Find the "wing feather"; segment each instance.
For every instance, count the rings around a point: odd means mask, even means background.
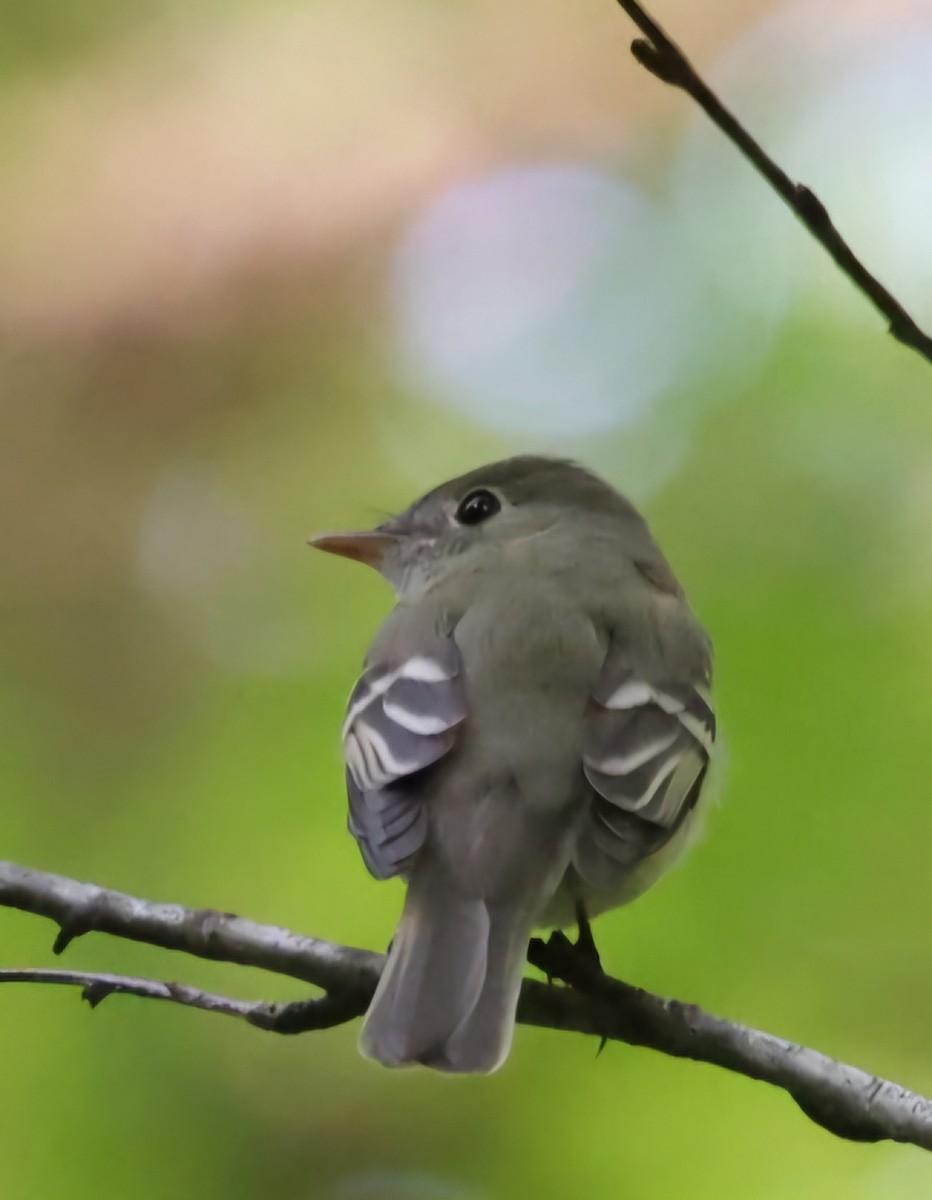
[[[459,653],[452,637],[446,637],[430,650],[393,665],[379,664],[367,667],[349,698],[343,736],[349,806],[349,827],[358,843],[369,871],[379,879],[401,873],[425,840],[427,821],[418,788],[411,786],[410,778],[440,760],[454,745],[457,728],[468,714]]]
[[[654,681],[641,678],[616,655],[610,654],[598,679],[584,724],[583,769],[593,791],[590,823],[580,839],[577,869],[598,887],[617,874],[617,866],[631,866],[667,842],[696,802],[713,747],[716,727],[706,679],[698,682]]]

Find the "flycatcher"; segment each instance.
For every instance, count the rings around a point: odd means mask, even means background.
[[[589,916],[627,902],[650,886],[690,843],[716,731],[710,697],[711,645],[642,517],[616,490],[576,463],[527,455],[492,464],[445,483],[372,531],[322,535],[311,545],[374,566],[395,588],[398,603],[377,634],[350,700],[343,731],[351,828],[370,873],[381,879],[402,874],[408,885],[404,910],[361,1034],[362,1053],[390,1066],[420,1063],[447,1072],[492,1072],[508,1056],[528,942],[534,927],[571,925],[580,904]]]

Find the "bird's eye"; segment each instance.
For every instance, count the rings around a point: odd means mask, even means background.
[[[500,511],[501,504],[497,496],[491,491],[484,489],[478,489],[468,494],[460,503],[456,511],[456,520],[463,525],[476,525],[486,520]]]

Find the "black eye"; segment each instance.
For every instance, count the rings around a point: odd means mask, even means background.
[[[464,525],[475,525],[491,517],[500,511],[501,505],[497,495],[485,489],[478,489],[468,494],[460,503],[455,514],[457,521]]]

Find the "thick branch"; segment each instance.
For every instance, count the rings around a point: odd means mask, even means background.
[[[861,1141],[895,1140],[932,1149],[932,1101],[817,1051],[736,1022],[714,1016],[695,1005],[665,999],[605,975],[597,964],[580,955],[562,934],[556,934],[546,943],[532,941],[528,959],[551,977],[571,984],[570,994],[579,994],[593,1019],[590,1031],[604,1038],[650,1047],[671,1055],[714,1064],[775,1085],[787,1091],[811,1119],[841,1137]]]
[[[932,337],[922,330],[899,302],[862,263],[839,233],[823,203],[807,186],[793,181],[763,149],[705,83],[682,52],[635,0],[617,1],[647,38],[633,41],[630,49],[638,62],[663,82],[682,89],[693,98],[713,122],[752,164],[791,209],[816,240],[821,244],[842,271],[887,320],[890,333],[900,342],[914,349],[928,361],[932,363]]]
[[[532,943],[532,962],[568,987],[525,980],[517,1015],[523,1023],[639,1045],[717,1065],[785,1089],[812,1119],[839,1135],[858,1140],[894,1140],[932,1149],[932,1101],[814,1051],[707,1013],[697,1007],[659,997],[605,976],[595,963],[580,956],[559,936],[546,944]],[[320,999],[286,1005],[237,1001],[174,984],[116,976],[34,970],[0,973],[0,981],[71,983],[82,988],[93,1003],[115,992],[128,992],[235,1015],[268,1030],[291,1032],[337,1024],[362,1012],[373,990],[383,961],[380,955],[311,938],[230,915],[149,902],[118,892],[0,861],[0,904],[53,918],[66,933],[55,941],[59,953],[77,935],[98,931],[208,958],[253,966],[315,984],[328,993]]]
[[[0,904],[47,917],[59,924],[60,932],[52,947],[60,955],[73,939],[90,932],[103,932],[172,950],[179,950],[201,957],[256,967],[292,977],[327,990],[372,990],[381,969],[383,955],[346,947],[210,909],[189,909],[179,905],[150,902],[113,890],[0,861]]]

